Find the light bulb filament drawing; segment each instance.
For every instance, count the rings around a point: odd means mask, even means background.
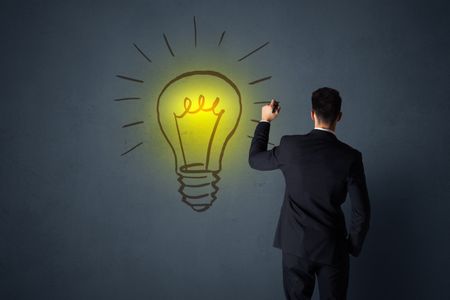
[[[192,111],[190,110],[192,105],[192,101],[187,96],[184,100],[184,105],[185,111],[180,115],[176,117],[182,118],[185,114],[190,113],[196,113],[202,110],[203,111],[213,111],[214,115],[219,115],[219,113],[215,112],[215,108],[216,108],[220,100],[219,97],[216,98],[210,108],[204,108],[205,101],[205,97],[202,95],[199,96],[198,104],[198,108],[196,110]],[[223,109],[220,113],[220,114],[223,113]]]

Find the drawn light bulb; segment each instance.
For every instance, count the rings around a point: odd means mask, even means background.
[[[219,189],[217,184],[220,179],[219,174],[222,168],[222,160],[227,143],[233,135],[240,120],[242,107],[240,93],[236,85],[223,74],[213,71],[192,71],[184,73],[169,81],[162,90],[157,101],[157,115],[160,128],[165,138],[169,144],[173,152],[175,160],[175,169],[180,185],[179,191],[183,201],[196,211],[204,211],[211,206]]]

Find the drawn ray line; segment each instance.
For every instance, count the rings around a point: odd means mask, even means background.
[[[133,44],[134,46],[138,51],[145,59],[151,63],[152,63],[151,59],[134,43]]]
[[[125,152],[120,155],[122,156],[137,148],[139,146],[143,144],[143,142],[141,142],[137,144]]]
[[[274,146],[276,145],[270,142],[267,143]],[[253,136],[248,135],[249,138],[253,139]]]
[[[196,48],[197,46],[197,29],[196,18],[194,15],[193,19],[194,25],[194,42]]]
[[[131,81],[135,82],[142,83],[145,81],[138,79],[137,79],[122,75],[116,75],[117,77],[122,79]]]
[[[261,120],[251,119],[249,120],[256,123],[259,123],[260,121]]]
[[[268,104],[271,102],[269,101],[261,101],[257,102],[253,102],[253,104]]]
[[[144,121],[136,121],[138,122],[129,123],[122,126],[122,128],[123,128],[136,125],[144,123]]]
[[[224,38],[226,31],[223,31],[221,35],[220,39],[218,43],[218,46],[219,48]]]
[[[268,80],[272,78],[272,76],[268,76],[266,77],[265,77],[255,80],[251,82],[249,82],[249,85],[253,85],[264,81]]]
[[[163,38],[164,36],[165,43],[168,48],[168,49],[173,57],[175,57],[175,55],[169,43],[167,36],[163,33]]]
[[[252,51],[246,55],[239,59],[238,60],[239,62],[243,60],[256,52],[263,48],[269,44],[269,42],[267,42],[265,43]]]
[[[131,100],[138,100],[142,98],[138,97],[126,97],[124,98],[120,98],[114,99],[114,101],[118,101]]]

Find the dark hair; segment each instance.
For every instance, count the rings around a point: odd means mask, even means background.
[[[340,112],[342,100],[337,90],[327,87],[323,87],[318,89],[312,93],[312,108],[316,114],[319,120],[328,124],[333,123],[337,118]]]

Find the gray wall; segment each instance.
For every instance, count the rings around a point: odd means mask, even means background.
[[[279,118],[272,123],[271,142],[277,143],[283,134],[306,133],[313,127],[309,117],[311,91],[322,86],[333,86],[343,95],[343,118],[337,129],[338,138],[362,151],[373,212],[373,220],[361,257],[351,260],[350,299],[449,299],[449,211],[450,207],[448,117],[450,113],[449,94],[449,1],[161,1],[110,1],[102,3],[67,1],[2,1],[0,12],[1,27],[0,194],[0,299],[282,299],[281,252],[271,246],[283,195],[284,181],[280,171],[258,172],[247,166],[247,152],[255,124],[247,120],[258,117],[259,107],[250,103],[278,97],[283,108]],[[227,72],[239,83],[244,96],[243,119],[225,154],[218,198],[209,210],[199,214],[180,201],[171,152],[157,126],[155,111],[155,97],[166,79],[188,68],[210,68]],[[268,46],[238,64],[236,59],[269,40]],[[144,80],[144,85],[117,79],[116,74],[133,75]],[[163,31],[168,35],[177,56],[171,57],[162,39]],[[198,47],[193,47],[192,18],[195,14],[198,25]],[[136,95],[144,97],[142,102],[116,102],[111,99]],[[149,65],[131,44],[136,42],[154,61]],[[252,86],[246,82],[269,75],[273,76],[271,80]],[[124,156],[119,155],[141,140],[143,145]],[[227,31],[222,47],[215,46],[222,30]],[[124,123],[145,120],[143,125],[121,128]]]

